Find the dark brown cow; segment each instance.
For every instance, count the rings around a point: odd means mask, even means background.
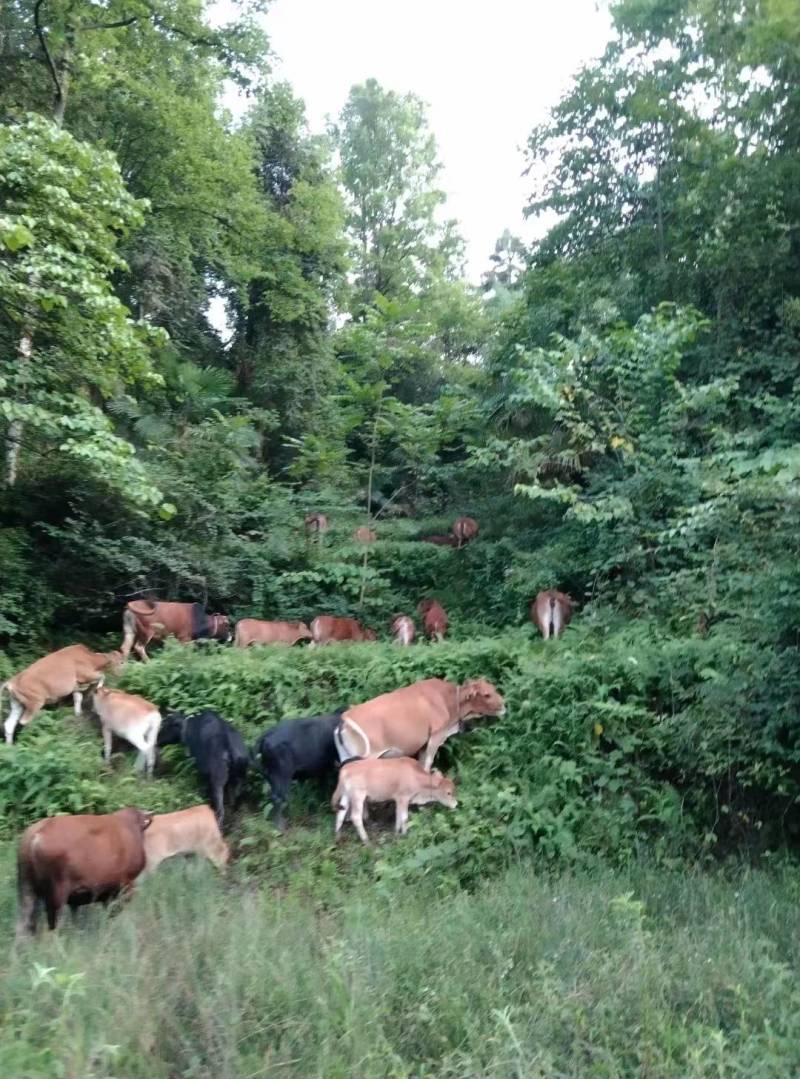
[[[354,619],[345,617],[329,616],[322,615],[314,619],[311,624],[312,644],[319,645],[328,644],[334,642],[347,642],[376,641],[376,635],[373,630],[364,628]]]
[[[549,639],[551,635],[555,638],[559,637],[571,619],[575,602],[569,595],[554,589],[540,591],[531,605],[529,611],[531,620],[536,624],[545,640]]]
[[[126,604],[123,619],[124,636],[121,648],[124,659],[128,657],[132,648],[142,660],[147,661],[146,645],[152,640],[160,641],[171,635],[184,644],[196,639],[213,639],[225,641],[230,639],[230,624],[227,616],[220,614],[207,614],[202,604],[143,600],[136,600]]]
[[[433,544],[440,546],[444,546],[455,547],[457,542],[455,537],[451,535],[434,534],[428,536],[420,537],[418,542],[423,542]]]
[[[0,686],[0,695],[7,689],[11,702],[11,709],[4,725],[6,742],[12,743],[17,725],[26,726],[46,704],[53,704],[71,695],[73,699],[75,715],[80,716],[83,694],[90,687],[101,685],[107,670],[122,663],[121,652],[101,653],[92,652],[82,644],[65,647],[39,660]]]
[[[353,539],[362,543],[374,543],[377,539],[377,533],[366,526],[361,526],[354,531],[353,535]]]
[[[398,615],[393,620],[391,629],[395,642],[403,646],[408,646],[414,641],[415,635],[415,628],[413,620],[408,615]]]
[[[443,639],[448,627],[448,617],[444,609],[438,600],[427,598],[420,601],[418,605],[418,611],[422,616],[424,633],[431,639],[435,638],[440,641]]]
[[[478,536],[479,528],[478,524],[472,517],[460,517],[454,523],[452,527],[452,532],[458,549]]]
[[[145,867],[144,833],[152,820],[152,815],[135,808],[124,808],[113,813],[101,815],[69,815],[53,817],[36,822],[23,833],[18,847],[18,885],[19,907],[18,933],[35,933],[39,910],[44,905],[50,930],[55,929],[61,909],[68,903],[72,908],[96,901],[106,902],[121,893],[128,898],[132,893],[135,880]]]
[[[255,619],[242,619],[237,623],[234,638],[236,646],[246,648],[252,645],[286,645],[291,646],[302,640],[310,640],[312,635],[307,625],[300,621],[270,621]]]
[[[341,762],[354,757],[375,758],[386,756],[418,756],[426,771],[430,771],[436,752],[447,739],[463,730],[467,719],[483,716],[503,716],[505,709],[503,698],[492,684],[484,679],[469,680],[460,686],[441,679],[430,678],[382,695],[345,711],[334,737]]]

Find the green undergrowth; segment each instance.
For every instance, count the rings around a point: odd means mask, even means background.
[[[644,853],[666,865],[688,864],[736,851],[755,857],[795,842],[798,788],[792,755],[758,719],[758,700],[716,674],[732,661],[726,637],[672,638],[647,623],[602,624],[589,612],[558,642],[544,643],[528,627],[496,637],[400,649],[389,644],[239,651],[226,646],[167,646],[148,664],[128,663],[120,684],[149,698],[163,710],[214,707],[241,730],[249,744],[281,717],[324,713],[426,677],[487,677],[504,693],[508,713],[500,720],[478,723],[442,748],[436,763],[457,780],[459,809],[428,808],[414,813],[409,837],[400,843],[381,831],[374,858],[355,858],[359,873],[388,887],[407,879],[434,876],[442,887],[470,885],[522,859],[576,865],[599,854],[619,866]],[[100,760],[100,741],[94,726],[63,711],[41,714],[12,747],[0,747],[0,824],[6,837],[40,816],[61,811],[107,811],[129,803],[164,812],[202,800],[206,796],[181,746],[163,750],[153,781],[136,775],[124,744],[108,767]],[[246,807],[230,823],[236,851],[250,869],[283,886],[297,873],[310,884],[342,869],[344,855],[330,851],[332,782],[294,785],[290,836],[276,837],[266,820],[265,798],[258,774],[252,774]],[[762,660],[738,647],[737,672],[747,681]],[[345,849],[357,843],[349,832]]]
[[[553,1076],[784,1077],[800,1070],[800,992],[795,974],[800,958],[800,882],[794,869],[691,874],[640,865],[541,875],[519,866],[476,888],[439,899],[431,883],[404,887],[389,895],[343,883],[326,904],[238,878],[234,869],[224,880],[208,865],[175,860],[142,885],[129,907],[115,915],[87,907],[54,934],[4,946],[0,992],[0,1074],[18,1079],[97,1077],[231,1079],[262,1076],[393,1077]],[[15,905],[8,873],[0,889],[0,916],[7,925]]]

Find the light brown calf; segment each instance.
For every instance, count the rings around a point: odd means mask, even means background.
[[[415,637],[415,628],[413,620],[409,616],[403,615],[399,615],[393,620],[392,627],[392,632],[395,642],[403,646],[409,646],[413,641]]]
[[[255,619],[243,619],[237,623],[234,638],[236,646],[246,648],[252,645],[272,645],[276,644],[292,646],[301,640],[311,639],[312,635],[309,628],[304,622],[270,621]]]
[[[94,696],[93,707],[100,719],[104,743],[104,757],[106,761],[110,760],[114,734],[124,739],[138,749],[137,769],[144,769],[152,776],[156,753],[156,743],[162,718],[157,708],[143,697],[100,686]]]
[[[0,698],[6,689],[11,699],[11,710],[4,724],[6,742],[12,744],[18,723],[21,727],[26,726],[46,704],[53,704],[71,695],[76,716],[80,715],[83,694],[89,687],[102,685],[106,669],[122,664],[121,652],[101,653],[92,652],[83,645],[75,644],[61,649],[39,660],[0,686]]]
[[[536,624],[545,640],[551,637],[558,638],[571,619],[575,603],[569,595],[554,589],[549,589],[538,593],[535,599],[530,606],[530,618]]]
[[[415,760],[409,757],[352,761],[341,768],[337,787],[332,800],[332,806],[336,812],[335,836],[339,835],[343,824],[349,817],[365,845],[369,841],[364,825],[364,810],[367,802],[379,803],[394,802],[396,808],[395,833],[402,835],[407,831],[409,806],[437,802],[451,808],[456,808],[455,784],[436,769],[428,772]]]
[[[364,628],[354,618],[321,615],[315,618],[311,623],[312,643],[316,645],[350,641],[354,642],[375,641],[377,636],[373,630]]]
[[[144,836],[144,844],[146,863],[141,876],[151,873],[165,860],[179,854],[196,854],[210,860],[218,869],[224,869],[230,856],[229,847],[222,837],[214,812],[208,805],[199,805],[181,811],[153,815],[150,826]]]

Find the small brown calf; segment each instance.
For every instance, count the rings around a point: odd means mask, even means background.
[[[153,815],[150,825],[144,835],[144,844],[146,863],[141,877],[152,873],[162,861],[180,854],[197,854],[212,862],[218,869],[225,869],[230,855],[229,847],[222,837],[214,812],[208,805],[199,805],[181,811]]]
[[[162,718],[157,708],[143,697],[100,686],[94,696],[93,708],[100,719],[104,743],[104,757],[106,761],[110,760],[114,734],[124,739],[138,749],[137,770],[145,769],[152,776],[156,753],[156,743]]]

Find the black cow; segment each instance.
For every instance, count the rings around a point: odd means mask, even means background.
[[[345,707],[333,713],[321,716],[284,720],[262,735],[254,747],[254,756],[260,757],[263,776],[269,784],[275,824],[283,830],[286,826],[284,811],[292,778],[319,778],[335,770],[339,763],[334,738],[334,733]]]
[[[157,742],[159,746],[181,742],[193,757],[199,772],[206,780],[209,786],[210,802],[221,828],[224,820],[224,803],[226,794],[235,808],[240,799],[250,760],[246,745],[240,733],[217,713],[211,710],[205,710],[190,716],[177,712],[169,713],[161,726]]]

